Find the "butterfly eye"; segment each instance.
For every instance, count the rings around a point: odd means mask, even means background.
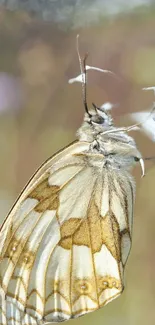
[[[137,162],[141,161],[140,160],[140,158],[138,157],[134,157],[134,160]]]
[[[93,123],[102,125],[104,123],[105,119],[100,116],[96,115],[94,115],[94,117],[93,115],[91,119]]]

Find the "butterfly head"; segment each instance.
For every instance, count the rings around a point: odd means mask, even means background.
[[[128,133],[128,128],[119,128],[114,126],[112,117],[110,113],[103,107],[98,107],[93,103],[93,109],[89,110],[89,114],[85,113],[84,121],[77,133],[79,140],[82,141],[90,142],[90,150],[93,152],[98,152],[102,154],[105,158],[105,165],[118,170],[121,169],[125,169],[127,170],[133,167],[137,162],[141,162],[142,171],[142,175],[144,175],[144,168],[141,154],[137,148],[136,144],[134,140]]]
[[[113,120],[110,114],[109,113],[103,106],[99,107],[98,107],[93,103],[94,112],[93,113],[89,115],[90,121],[91,124],[95,126],[96,124],[96,126],[109,127],[113,125]]]
[[[84,119],[84,121],[90,125],[94,130],[102,130],[113,126],[113,120],[111,115],[108,110],[106,110],[103,106],[99,107],[92,103],[93,108],[89,110],[89,113],[86,113]]]

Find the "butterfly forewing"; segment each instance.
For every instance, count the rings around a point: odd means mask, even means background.
[[[131,242],[132,218],[132,210],[134,195],[134,191],[131,179],[126,172],[122,173],[103,167],[104,156],[100,154],[93,154],[89,150],[89,143],[77,142],[58,154],[43,165],[24,190],[2,227],[0,234],[0,282],[2,289],[1,299],[3,300],[0,324],[9,324],[9,319],[13,320],[15,325],[19,323],[28,325],[42,322],[61,321],[76,317],[99,308],[118,296],[123,291],[123,271],[129,253]]]

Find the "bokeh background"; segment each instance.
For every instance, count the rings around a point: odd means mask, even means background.
[[[58,150],[75,139],[76,131],[82,122],[84,111],[80,84],[69,85],[67,80],[79,74],[79,65],[76,50],[76,35],[80,33],[80,51],[82,56],[88,51],[88,64],[113,71],[117,75],[117,79],[106,74],[90,71],[88,81],[88,102],[90,106],[93,100],[98,106],[107,101],[119,104],[117,108],[113,108],[113,117],[117,125],[131,125],[130,113],[148,109],[154,100],[154,92],[143,92],[141,87],[155,86],[155,8],[154,1],[132,0],[128,4],[126,0],[62,1],[53,1],[39,2],[38,6],[31,7],[36,1],[1,1],[11,10],[6,10],[4,5],[0,10],[0,223],[4,219],[15,199],[31,175],[41,163]],[[146,167],[146,177],[141,180],[141,172],[139,167],[134,172],[137,182],[137,192],[134,221],[133,246],[126,270],[126,288],[122,296],[98,311],[73,321],[68,324],[87,325],[99,324],[114,325],[150,325],[155,324],[155,167],[154,162],[147,162]],[[145,134],[135,131],[133,135],[143,156],[155,156],[155,145]]]

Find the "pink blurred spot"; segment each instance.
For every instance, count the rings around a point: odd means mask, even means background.
[[[13,111],[21,108],[23,103],[24,98],[24,94],[23,89],[20,78],[15,77],[4,72],[1,72],[0,75],[0,113],[5,112],[11,110]]]

